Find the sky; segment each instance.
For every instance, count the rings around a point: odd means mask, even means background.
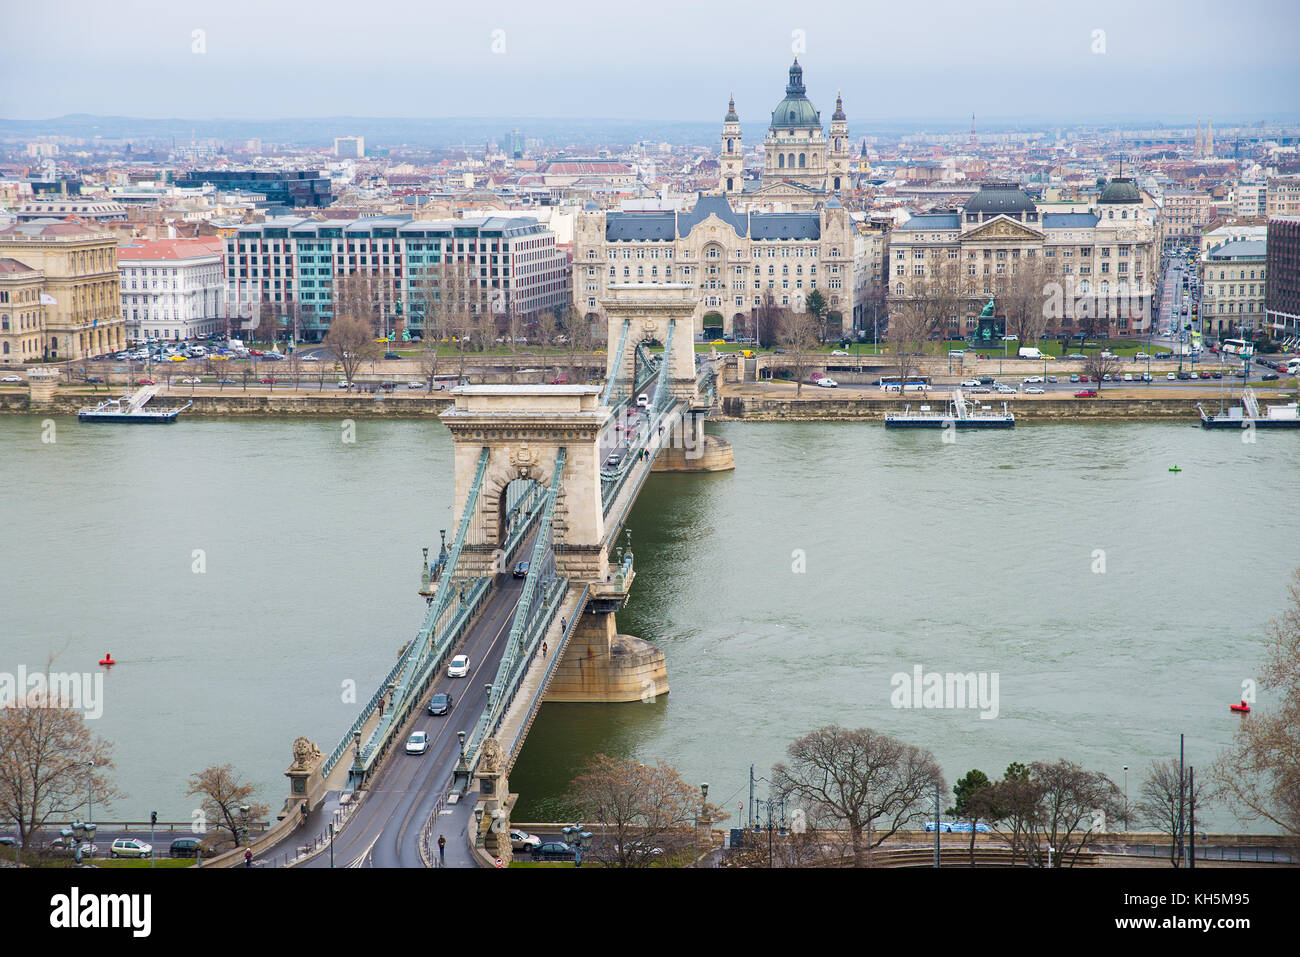
[[[616,117],[630,119],[720,121],[732,89],[745,126],[766,126],[797,49],[811,98],[828,123],[838,88],[850,120],[949,119],[968,116],[1057,118],[1233,116],[1268,117],[1300,114],[1300,0],[1113,0],[1013,2],[938,0],[800,0],[796,3],[618,2],[587,0],[469,3],[434,0],[111,0],[47,0],[7,5],[0,40],[0,118],[39,119],[74,113],[162,118],[399,117]]]

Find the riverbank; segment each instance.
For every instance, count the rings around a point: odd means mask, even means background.
[[[453,404],[449,394],[430,395],[275,392],[258,394],[238,391],[190,390],[162,391],[152,403],[161,406],[172,406],[189,402],[193,404],[181,416],[267,417],[433,418]],[[83,390],[57,392],[48,406],[33,406],[24,390],[0,392],[0,413],[74,415],[82,408],[115,396],[102,390],[96,395]]]
[[[726,386],[720,392],[721,414],[713,417],[722,421],[882,421],[886,414],[927,405],[938,411],[946,407],[947,391],[910,395],[906,398],[850,391],[824,390],[806,387],[798,397],[793,386],[747,386]],[[1216,391],[1199,394],[1190,390],[1154,395],[1133,388],[1105,390],[1096,398],[1076,398],[1071,392],[1004,396],[967,396],[972,401],[999,411],[1004,402],[1019,422],[1142,421],[1199,420],[1198,403],[1211,412],[1217,411],[1221,395]],[[1260,393],[1261,404],[1294,401],[1294,395],[1269,392]]]

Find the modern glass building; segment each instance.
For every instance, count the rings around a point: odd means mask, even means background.
[[[213,170],[189,172],[177,178],[176,186],[192,187],[210,184],[219,189],[244,191],[264,194],[268,205],[281,205],[291,207],[328,207],[332,200],[330,181],[318,170]]]
[[[349,220],[319,220],[284,217],[244,226],[226,241],[227,294],[232,314],[250,318],[253,312],[270,310],[305,340],[318,340],[325,334],[334,315],[334,284],[337,277],[363,273],[375,280],[376,312],[386,331],[401,323],[413,333],[423,332],[427,304],[439,301],[444,264],[451,264],[483,293],[494,314],[531,317],[548,310],[560,316],[569,298],[570,269],[567,255],[555,246],[555,235],[531,217],[494,216],[471,220],[419,221],[407,216],[386,216]]]

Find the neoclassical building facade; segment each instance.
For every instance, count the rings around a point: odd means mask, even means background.
[[[892,307],[926,291],[928,281],[945,274],[960,280],[967,307],[949,319],[949,331],[964,335],[974,332],[981,307],[1021,270],[1034,270],[1044,286],[1060,285],[1062,309],[1048,321],[1046,335],[1078,334],[1083,309],[1106,320],[1104,325],[1114,337],[1146,332],[1159,282],[1161,229],[1154,212],[1146,207],[1134,180],[1118,177],[1109,182],[1086,211],[1064,212],[1041,211],[1033,199],[1014,183],[986,182],[961,208],[918,214],[891,232],[889,239],[889,300]]]
[[[791,67],[784,97],[773,110],[764,144],[764,164],[760,180],[745,181],[744,175],[742,131],[733,96],[724,119],[721,139],[719,191],[738,206],[765,206],[770,209],[806,209],[840,196],[849,186],[851,159],[847,119],[841,98],[838,94],[828,136],[822,125],[819,112],[807,97],[802,68],[796,58]]]

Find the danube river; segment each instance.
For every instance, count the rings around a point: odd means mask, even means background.
[[[1227,710],[1259,669],[1264,625],[1283,609],[1289,573],[1300,564],[1300,517],[1293,505],[1300,459],[1300,434],[1260,432],[1254,444],[1187,424],[1053,424],[984,434],[888,433],[875,423],[710,425],[735,446],[735,473],[652,476],[629,519],[638,577],[618,629],[662,644],[672,692],[653,704],[545,706],[511,779],[521,821],[561,815],[566,782],[597,751],[672,764],[735,814],[748,795],[749,765],[765,778],[792,738],[824,724],[877,728],[935,752],[950,781],[975,766],[996,778],[1009,762],[1067,758],[1125,781],[1133,799],[1152,759],[1175,756],[1184,731],[1190,764],[1206,768],[1242,719]],[[105,651],[121,662],[105,677],[103,715],[90,724],[114,745],[121,799],[97,819],[187,819],[186,777],[213,763],[230,763],[261,787],[261,799],[279,809],[294,736],[309,735],[328,753],[421,621],[420,548],[451,527],[451,438],[438,422],[358,420],[353,444],[335,420],[187,420],[166,428],[93,427],[58,417],[51,437],[38,417],[0,416],[0,596],[0,669],[92,671]],[[998,695],[983,708],[900,707],[893,676],[977,672]],[[1206,826],[1235,826],[1226,813],[1207,811]]]

